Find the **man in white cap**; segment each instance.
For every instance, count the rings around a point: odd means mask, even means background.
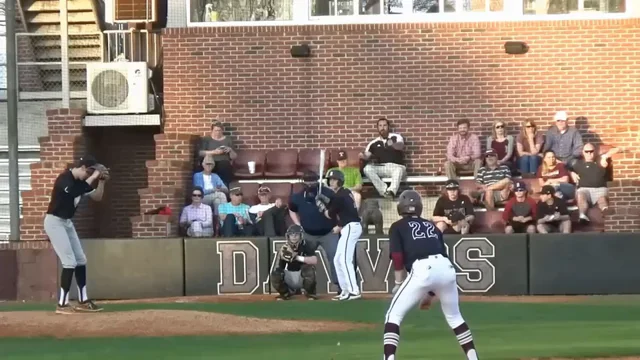
[[[543,152],[550,150],[554,152],[557,160],[563,163],[567,169],[572,169],[577,159],[581,158],[583,146],[583,140],[581,135],[575,127],[568,127],[568,117],[566,111],[558,111],[554,116],[555,125],[550,127],[546,134]]]

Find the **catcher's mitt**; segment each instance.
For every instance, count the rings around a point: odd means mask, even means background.
[[[280,252],[280,258],[285,261],[288,262],[292,262],[295,258],[297,256],[297,252],[292,250],[290,246],[287,244],[285,244],[281,247]]]
[[[108,168],[102,164],[99,163],[91,167],[94,169],[100,172],[99,180],[109,180],[110,178],[109,168]]]

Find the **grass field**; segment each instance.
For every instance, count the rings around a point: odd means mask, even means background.
[[[94,324],[109,314],[126,313],[144,309],[185,310],[231,314],[250,317],[282,319],[321,320],[347,321],[371,325],[362,329],[345,332],[288,333],[284,334],[148,337],[108,337],[73,339],[0,337],[0,360],[55,359],[73,360],[174,359],[245,359],[278,360],[381,359],[382,322],[389,299],[338,303],[327,301],[308,302],[302,301],[279,302],[187,303],[106,304],[104,314],[72,315],[65,318],[81,316],[88,322],[73,331],[83,333],[83,326],[101,326],[105,324]],[[599,297],[574,303],[478,302],[462,302],[461,310],[472,330],[481,359],[515,359],[545,357],[587,358],[592,357],[615,357],[640,355],[640,302],[637,297]],[[401,339],[398,360],[419,359],[464,359],[453,334],[447,326],[437,305],[430,311],[412,311],[401,327]],[[51,312],[53,305],[0,303],[0,328],[11,325],[1,323],[3,314],[18,312],[24,316],[45,310]],[[215,324],[223,331],[228,323]]]

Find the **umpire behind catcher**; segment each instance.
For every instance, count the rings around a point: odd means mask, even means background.
[[[86,195],[95,201],[100,201],[103,195],[105,182],[109,177],[108,169],[99,163],[92,156],[87,156],[80,159],[74,168],[63,171],[56,179],[51,193],[51,197],[44,223],[44,229],[63,267],[60,283],[60,291],[56,313],[61,314],[71,314],[78,311],[85,312],[97,312],[103,310],[88,298],[86,286],[87,282],[86,269],[87,260],[74,226],[71,220],[81,199]],[[69,306],[69,292],[74,272],[78,288],[78,306],[74,307]],[[94,190],[94,182],[99,182]]]
[[[290,217],[295,224],[301,226],[304,232],[304,239],[313,243],[315,247],[321,246],[324,250],[328,258],[328,263],[326,265],[329,269],[330,277],[330,281],[337,286],[339,286],[337,275],[333,263],[339,238],[339,234],[334,233],[333,229],[336,225],[335,221],[327,218],[320,212],[316,204],[316,196],[318,192],[318,184],[319,176],[314,172],[308,171],[303,174],[303,190],[292,195],[288,203]],[[334,197],[334,192],[327,187],[322,186],[322,194],[330,198]]]
[[[271,275],[271,282],[273,287],[279,294],[276,300],[289,300],[298,290],[302,290],[309,300],[313,300],[317,299],[316,292],[316,271],[315,266],[318,260],[315,251],[316,246],[305,241],[302,227],[298,225],[291,225],[285,234],[286,242],[281,248],[278,254],[277,264]]]

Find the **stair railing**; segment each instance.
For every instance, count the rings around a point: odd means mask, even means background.
[[[106,42],[106,46],[105,62],[120,61],[145,61],[152,70],[160,64],[161,58],[161,30],[154,30],[122,29],[120,30],[106,30],[103,32]]]

